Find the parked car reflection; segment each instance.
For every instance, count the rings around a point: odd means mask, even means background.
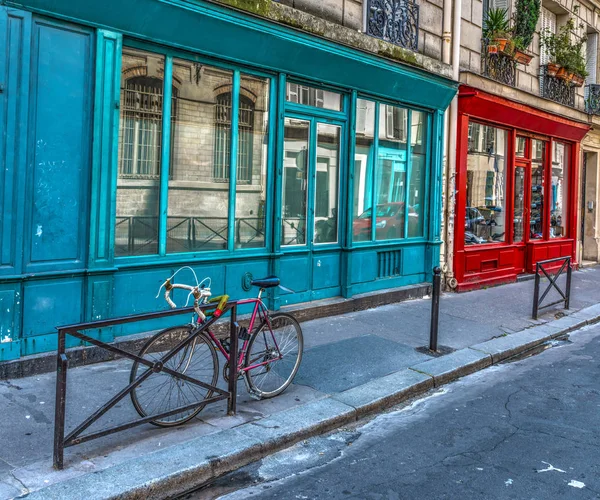
[[[404,226],[405,202],[389,202],[391,203],[379,204],[376,208],[376,239],[380,240],[404,238]],[[354,241],[366,241],[371,239],[371,224],[372,212],[370,208],[357,217],[353,223],[353,237]],[[419,215],[414,207],[409,206],[408,220],[409,230],[409,234],[415,234],[412,230],[413,226],[417,231],[419,227]]]

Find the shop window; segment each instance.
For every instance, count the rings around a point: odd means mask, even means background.
[[[353,241],[389,240],[423,236],[424,226],[425,170],[427,162],[426,145],[423,138],[426,137],[427,115],[423,113],[385,104],[380,104],[358,98],[357,105],[357,120],[361,109],[365,117],[364,131],[356,134],[354,173],[353,218]],[[377,106],[379,120],[375,120],[375,110]]]
[[[551,201],[550,238],[566,237],[567,211],[567,199],[568,187],[567,182],[568,176],[567,172],[568,164],[568,146],[555,141],[552,159],[551,182]]]
[[[231,121],[232,99],[231,91],[217,96],[215,108],[215,144],[214,148],[215,154],[213,179],[218,182],[229,180],[231,136]],[[239,112],[237,175],[238,182],[251,183],[252,179],[253,139],[254,117],[254,102],[246,96],[240,94]]]
[[[288,82],[286,88],[286,99],[288,102],[300,104],[337,111],[342,111],[342,95],[339,93],[304,85]]]
[[[516,166],[514,174],[514,192],[513,233],[513,242],[518,243],[523,241],[524,235],[525,190],[525,168]]]
[[[544,185],[545,177],[544,172],[545,142],[540,140],[532,140],[531,186],[530,219],[530,240],[537,240],[543,238],[545,216],[544,201]]]
[[[314,225],[315,243],[336,243],[338,234],[338,197],[339,175],[339,163],[341,136],[341,130],[339,126],[319,123],[317,127],[317,154],[315,196],[315,220]]]
[[[518,136],[516,140],[515,149],[515,154],[517,157],[524,158],[526,154],[526,144],[527,140],[525,137],[519,136]]]
[[[469,135],[471,139],[467,159],[467,202],[465,220],[465,245],[498,243],[506,240],[506,202],[505,198],[506,186],[506,152],[508,132],[504,130],[472,122],[469,125]]]
[[[170,131],[169,154],[164,165],[165,154],[158,149],[168,144],[158,135],[153,137],[159,159],[149,177],[126,179],[120,174],[117,189],[117,208],[115,256],[125,256],[265,247],[266,194],[269,121],[270,79],[240,74],[238,130],[231,128],[233,84],[233,72],[181,59],[173,59],[171,84],[177,101],[154,103],[158,134],[164,129],[162,117],[170,111],[172,117]],[[165,56],[124,48],[123,53],[123,79],[132,74],[140,74],[146,78],[162,78],[165,73]],[[129,142],[124,139],[132,128],[127,119],[127,87],[123,84],[120,136],[120,173],[128,168],[124,162],[129,156],[123,150]],[[231,146],[231,140],[237,140],[238,159],[234,181],[229,178]],[[167,200],[167,214],[159,217],[159,200]],[[235,193],[235,214],[231,209],[230,193]],[[161,169],[169,168],[169,176],[161,175]],[[232,181],[236,190],[229,189]]]

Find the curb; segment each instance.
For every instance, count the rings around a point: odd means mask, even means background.
[[[218,477],[310,437],[321,434],[354,422],[367,415],[384,410],[428,390],[527,352],[551,340],[588,325],[600,322],[600,303],[555,321],[481,343],[420,363],[346,391],[281,412],[260,420],[188,441],[103,470],[54,484],[20,497],[32,500],[61,500],[65,498],[108,499],[159,499],[181,495]]]

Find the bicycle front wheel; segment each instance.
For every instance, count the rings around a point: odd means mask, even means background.
[[[244,363],[244,368],[254,367],[245,372],[248,383],[252,391],[257,395],[263,398],[269,398],[279,395],[290,385],[298,370],[301,362],[303,351],[303,338],[300,326],[294,317],[285,313],[275,313],[270,318],[270,323],[264,322],[250,340]]]
[[[162,427],[169,427],[179,425],[191,419],[203,409],[202,401],[211,397],[214,392],[196,384],[162,371],[152,374],[131,392],[132,403],[140,416],[145,417],[168,412],[198,403],[198,405],[175,414],[152,420],[152,424]],[[216,386],[218,379],[219,369],[216,351],[210,339],[202,332],[163,365],[173,371],[212,386]],[[158,362],[176,345],[191,334],[193,328],[189,325],[163,330],[147,341],[138,355],[151,362]],[[150,368],[136,361],[133,365],[130,376],[130,383]]]

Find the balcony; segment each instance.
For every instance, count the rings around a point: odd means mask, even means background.
[[[587,114],[600,115],[600,84],[589,84],[586,89],[586,97],[585,102],[586,110]]]
[[[414,1],[408,0],[367,0],[367,33],[372,36],[411,50],[416,51],[418,47],[419,15],[419,7]]]
[[[576,87],[563,79],[548,75],[546,66],[542,66],[540,69],[540,95],[545,98],[549,99],[563,105],[575,108],[575,99]]]
[[[496,47],[492,44],[490,45],[487,40],[482,40],[482,46],[481,69],[482,75],[506,85],[512,86],[516,86],[516,71],[517,63],[514,58],[499,51],[491,52],[488,47]]]

